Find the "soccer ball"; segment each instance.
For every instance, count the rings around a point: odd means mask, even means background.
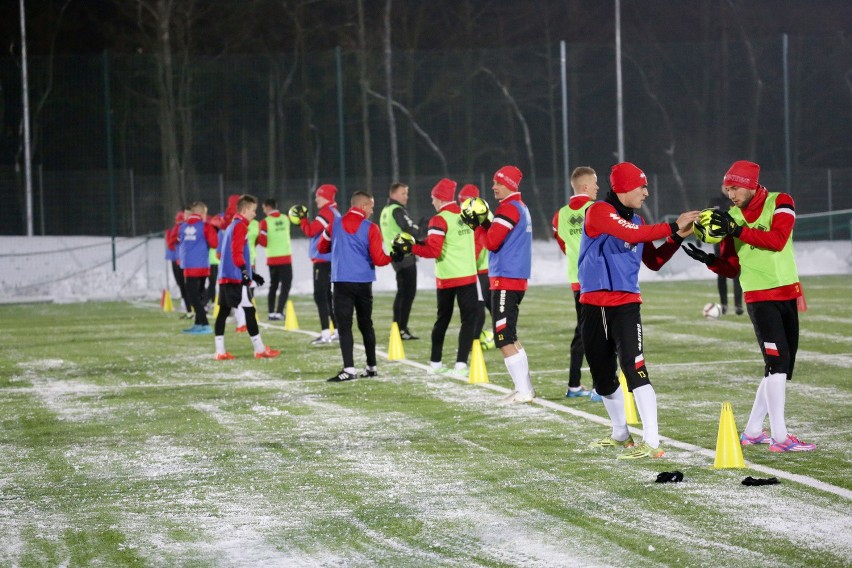
[[[486,201],[478,197],[466,199],[462,204],[461,207],[462,212],[470,219],[476,219],[477,224],[480,225],[487,219],[489,219],[490,209]]]
[[[483,350],[487,350],[495,348],[494,335],[492,331],[486,329],[482,331],[479,339],[480,341],[481,347]]]
[[[710,208],[701,211],[699,219],[693,222],[693,233],[697,239],[708,244],[714,244],[718,243],[724,238],[725,234],[719,226],[711,222],[711,217],[714,209]]]
[[[720,304],[716,303],[706,303],[703,308],[703,314],[705,318],[712,319],[718,319],[722,314],[722,309]]]

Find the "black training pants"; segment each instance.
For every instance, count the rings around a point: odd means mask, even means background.
[[[344,368],[354,367],[354,340],[352,331],[353,311],[357,317],[357,324],[362,337],[365,348],[367,366],[376,366],[376,341],[372,318],[373,301],[372,282],[362,283],[334,282],[333,304],[340,346],[343,359]]]

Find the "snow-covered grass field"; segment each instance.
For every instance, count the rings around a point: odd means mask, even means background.
[[[748,317],[729,315],[718,321],[703,320],[700,307],[717,296],[713,280],[643,283],[645,354],[657,394],[666,458],[647,462],[619,462],[611,452],[587,449],[588,442],[608,434],[603,405],[564,397],[568,346],[574,323],[573,301],[564,287],[532,287],[521,305],[520,336],[527,349],[539,399],[531,405],[503,406],[496,404],[511,383],[498,352],[484,353],[490,381],[486,386],[425,372],[435,293],[419,291],[411,326],[423,339],[403,343],[408,360],[389,363],[380,355],[380,376],[337,385],[324,382],[341,367],[338,348],[308,345],[318,318],[310,296],[294,297],[301,332],[287,332],[279,322],[261,326],[266,343],[285,352],[276,360],[254,360],[248,339],[229,326],[225,342],[237,361],[214,362],[212,336],[182,336],[186,321],[160,311],[154,301],[132,302],[0,305],[0,566],[848,566],[852,555],[852,386],[852,313],[847,276],[803,277],[810,311],[801,315],[801,342],[794,380],[788,387],[787,412],[790,431],[818,444],[816,453],[770,455],[765,446],[745,448],[746,469],[713,469],[721,402],[731,401],[739,430],[746,420],[763,367]],[[377,293],[374,319],[381,349],[387,349],[391,295]],[[740,484],[744,477],[778,477],[779,485],[748,487]],[[655,484],[659,471],[683,471],[683,483]],[[444,361],[452,359],[457,327],[450,327]]]

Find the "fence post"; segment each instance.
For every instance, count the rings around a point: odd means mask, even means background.
[[[827,176],[828,210],[829,240],[833,240],[833,217],[832,212],[833,208],[832,191],[832,173],[830,167],[827,170]]]

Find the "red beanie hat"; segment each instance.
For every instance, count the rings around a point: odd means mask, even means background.
[[[633,164],[629,162],[622,162],[612,166],[610,176],[610,182],[613,192],[618,193],[625,193],[648,184],[646,175],[643,171]]]
[[[467,184],[463,186],[458,195],[458,200],[460,203],[469,198],[476,198],[480,196],[479,190],[477,186],[473,184]]]
[[[521,180],[523,176],[522,172],[515,166],[508,165],[501,168],[494,174],[493,181],[503,185],[510,189],[517,191]]]
[[[445,202],[449,202],[454,200],[455,190],[457,186],[456,182],[446,178],[443,178],[434,186],[431,192],[431,196]]]
[[[748,161],[741,160],[734,162],[725,175],[723,179],[723,186],[736,186],[754,190],[760,187],[758,180],[760,168],[758,164]]]
[[[337,187],[333,185],[329,184],[322,184],[316,191],[316,195],[325,199],[329,201],[334,202],[336,197]]]

